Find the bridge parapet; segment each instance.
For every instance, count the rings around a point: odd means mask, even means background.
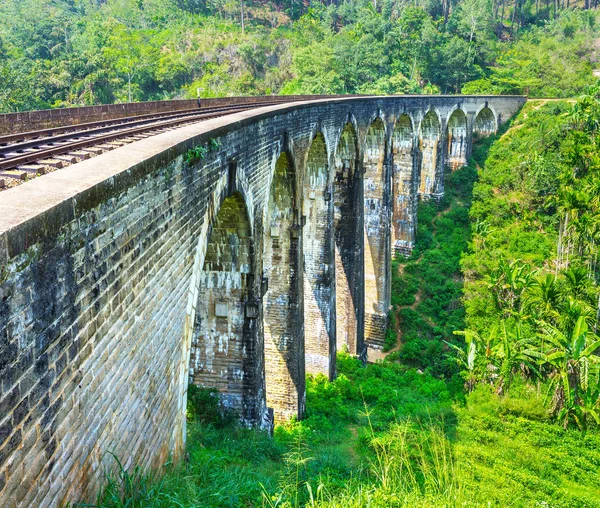
[[[200,104],[198,99],[188,99],[136,102],[39,110],[0,114],[0,135],[4,135],[83,124],[93,122],[100,122],[125,118],[132,118],[147,115],[153,115],[198,109],[200,105],[204,108],[212,108],[232,106],[243,104],[259,105],[305,100],[313,100],[317,98],[327,98],[327,96],[314,96],[295,95],[291,96],[256,96],[211,98],[201,99]]]
[[[515,113],[525,100],[521,97],[448,97],[428,96],[337,99],[271,106],[195,124],[142,140],[0,193],[0,506],[54,506],[92,496],[116,453],[126,466],[159,467],[171,453],[179,457],[185,441],[185,407],[188,381],[218,387],[246,422],[270,427],[272,409],[279,420],[304,412],[304,370],[335,376],[335,349],[343,347],[364,358],[366,345],[377,346],[389,304],[391,246],[408,253],[414,241],[417,198],[437,197],[443,190],[443,168],[453,141],[447,137],[448,118],[460,106],[470,125],[486,133]],[[435,111],[439,122],[435,163],[423,153],[431,148],[419,134],[428,111]],[[190,148],[217,145],[203,160],[187,163],[184,157]],[[461,157],[470,151],[471,132],[467,132],[467,145],[458,151]],[[424,175],[430,182],[424,190],[419,184]]]

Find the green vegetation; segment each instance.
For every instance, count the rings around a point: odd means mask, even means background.
[[[240,428],[231,423],[190,421],[188,429],[188,459],[180,465],[169,464],[152,476],[136,470],[111,479],[97,500],[96,507],[161,507],[184,506],[232,507],[247,506],[284,507],[311,506],[315,507],[474,506],[523,506],[590,507],[599,505],[600,434],[566,430],[549,422],[535,389],[518,382],[509,396],[498,396],[488,387],[479,386],[461,403],[454,403],[444,381],[390,362],[363,367],[358,361],[343,354],[338,359],[339,378],[331,384],[322,377],[309,379],[307,395],[309,412],[307,420],[277,427],[273,439],[265,432]]]
[[[395,346],[399,337],[402,345],[400,350],[391,354],[389,360],[397,359],[408,365],[425,370],[436,376],[450,378],[457,373],[455,361],[448,356],[444,341],[454,341],[453,330],[464,328],[464,308],[460,303],[462,284],[460,273],[460,263],[461,255],[467,247],[470,236],[468,208],[472,189],[477,173],[473,162],[468,166],[446,174],[446,195],[440,203],[419,202],[417,237],[416,245],[410,260],[395,259],[392,264],[392,302],[394,309],[391,330],[387,331],[391,339],[386,346],[388,350]]]
[[[470,251],[461,262],[466,276],[465,299],[467,329],[463,332],[469,349],[462,354],[462,365],[470,387],[477,382],[493,385],[499,394],[509,390],[515,375],[533,381],[549,383],[550,413],[566,426],[572,422],[581,428],[600,423],[600,339],[596,335],[600,306],[597,236],[599,229],[598,191],[600,184],[598,151],[600,118],[600,88],[592,87],[589,93],[573,104],[562,102],[533,102],[528,105],[502,140],[492,147],[474,190],[474,200],[471,212],[475,232]]]
[[[194,164],[202,160],[212,151],[218,150],[220,146],[219,142],[213,138],[211,138],[205,147],[200,145],[190,149],[186,152],[185,157],[185,161],[189,164]]]
[[[310,93],[471,93],[526,93],[532,96],[570,97],[582,93],[593,80],[592,71],[599,57],[600,27],[596,21],[595,0],[562,2],[542,0],[348,0],[341,2],[300,2],[292,0],[231,2],[195,0],[5,0],[0,3],[0,112],[117,102],[195,97],[199,88],[201,96]]]
[[[332,383],[321,376],[307,379],[307,419],[276,427],[273,438],[264,432],[237,427],[230,415],[220,412],[215,392],[190,388],[187,460],[149,475],[134,469],[108,481],[96,504],[107,507],[185,506],[342,507],[468,507],[511,506],[592,507],[600,505],[600,435],[588,408],[556,412],[556,387],[562,383],[565,361],[568,368],[568,388],[563,383],[563,408],[572,408],[589,395],[593,352],[580,347],[582,333],[588,341],[594,325],[572,313],[560,318],[566,306],[581,310],[591,294],[597,297],[596,279],[590,277],[595,252],[582,236],[580,224],[597,194],[571,202],[581,206],[567,208],[557,196],[566,186],[582,194],[595,180],[596,129],[600,121],[596,90],[576,104],[548,101],[529,104],[506,131],[478,142],[470,165],[447,175],[445,199],[420,205],[418,246],[409,260],[394,260],[394,326],[390,331],[390,342],[398,338],[402,346],[383,362],[365,366],[342,352],[338,358],[338,378]],[[543,336],[550,351],[528,357],[519,342]],[[526,274],[547,287],[543,293],[522,281]],[[482,345],[495,327],[501,340]],[[451,332],[467,327],[467,350],[460,336]],[[512,286],[500,266],[515,273]],[[577,265],[585,276],[568,275]],[[557,286],[553,291],[546,281],[548,273]],[[460,274],[461,263],[466,277],[463,289]],[[566,334],[564,323],[576,321]],[[584,432],[576,424],[588,423]],[[565,167],[578,168],[566,174]]]

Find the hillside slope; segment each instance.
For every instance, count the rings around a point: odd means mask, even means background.
[[[552,9],[558,2],[514,2],[506,0],[453,0],[444,2],[392,0],[349,0],[342,2],[208,2],[197,0],[6,0],[0,3],[0,112],[117,102],[195,97],[199,88],[201,96],[310,93],[523,93],[533,96],[578,96],[592,80],[592,71],[600,58],[600,28],[595,10]]]

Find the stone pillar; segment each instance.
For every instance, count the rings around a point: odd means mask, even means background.
[[[467,164],[468,150],[468,126],[467,117],[461,109],[456,109],[451,115],[448,121],[448,125],[446,131],[447,139],[446,143],[447,159],[447,164],[452,170]]]
[[[444,175],[448,157],[448,131],[446,121],[442,119],[441,126],[440,141],[438,147],[438,155],[436,160],[435,175],[433,189],[430,198],[438,201],[443,197],[444,191]]]
[[[363,262],[361,241],[363,228],[362,203],[362,166],[359,162],[358,153],[357,138],[353,124],[347,123],[343,130],[337,147],[335,161],[335,173],[333,178],[334,212],[335,257],[336,340],[338,351],[347,348],[351,355],[362,356],[364,349],[364,332],[362,328],[364,310],[363,283]]]
[[[334,266],[332,221],[333,207],[332,193],[328,185],[329,167],[327,149],[323,135],[319,132],[313,140],[309,152],[304,174],[302,216],[304,225],[302,242],[304,258],[304,319],[305,341],[306,373],[325,374],[332,380],[335,376],[335,357],[336,349],[335,326]]]
[[[390,211],[391,199],[390,158],[386,153],[385,130],[383,122],[377,118],[369,127],[366,138],[364,160],[364,269],[365,291],[365,342],[372,347],[383,347],[387,325],[388,301],[388,291],[386,285],[388,281],[390,251],[389,247],[390,233]]]
[[[473,146],[474,128],[475,118],[474,113],[468,111],[467,116],[467,134],[466,149],[466,153],[467,161],[472,155]]]
[[[421,160],[420,180],[419,195],[421,199],[429,199],[438,197],[440,190],[443,194],[443,150],[442,127],[438,116],[433,110],[429,110],[422,120],[419,135],[419,147],[422,155]]]
[[[418,168],[416,156],[415,139],[411,119],[406,115],[402,115],[396,123],[392,140],[392,249],[394,255],[409,256],[414,245],[416,228],[416,215],[418,180]]]
[[[301,316],[300,268],[299,263],[299,244],[300,236],[299,215],[295,206],[295,172],[289,156],[284,152],[278,159],[275,167],[265,219],[262,290],[263,294],[263,307],[266,395],[267,406],[273,410],[275,422],[287,421],[293,417],[302,417],[305,405],[304,337]]]

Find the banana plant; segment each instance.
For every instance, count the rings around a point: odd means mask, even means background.
[[[457,361],[463,369],[462,375],[466,380],[466,385],[469,390],[473,388],[477,379],[476,364],[477,352],[484,352],[483,364],[485,372],[478,376],[486,381],[494,383],[498,394],[505,393],[509,388],[515,373],[520,370],[528,374],[539,375],[539,352],[536,342],[536,338],[524,333],[521,320],[515,320],[513,326],[507,326],[507,320],[502,320],[499,325],[492,326],[486,338],[472,330],[455,331],[454,334],[464,336],[467,347],[466,350],[446,342],[453,349],[458,352]]]
[[[534,273],[528,264],[519,259],[513,261],[509,263],[502,259],[499,264],[498,268],[490,273],[488,281],[488,286],[492,291],[492,295],[499,310],[502,310],[505,318],[517,314],[521,311],[522,298],[523,294],[532,284],[534,279]]]
[[[497,388],[497,393],[503,393],[510,388],[514,374],[519,369],[536,375],[540,375],[538,362],[539,352],[535,338],[525,333],[520,320],[516,320],[513,327],[507,328],[507,321],[502,319],[500,329],[499,341],[493,349],[492,354],[500,362],[500,376]]]
[[[465,380],[465,384],[468,390],[472,391],[478,378],[476,371],[476,361],[478,351],[483,351],[485,360],[485,371],[490,372],[495,369],[488,367],[493,366],[492,359],[492,350],[497,340],[498,325],[493,325],[490,329],[487,337],[483,337],[475,331],[471,330],[453,331],[455,335],[463,336],[465,338],[466,350],[460,347],[445,341],[446,344],[457,353],[456,359],[458,364],[462,369],[461,374]]]
[[[566,428],[572,419],[578,427],[585,428],[589,417],[600,424],[599,416],[600,404],[600,356],[596,355],[600,347],[600,338],[589,330],[586,316],[580,315],[575,322],[574,326],[563,331],[555,326],[545,322],[540,322],[541,337],[547,345],[547,349],[542,356],[543,360],[555,369],[553,405],[551,412]]]

